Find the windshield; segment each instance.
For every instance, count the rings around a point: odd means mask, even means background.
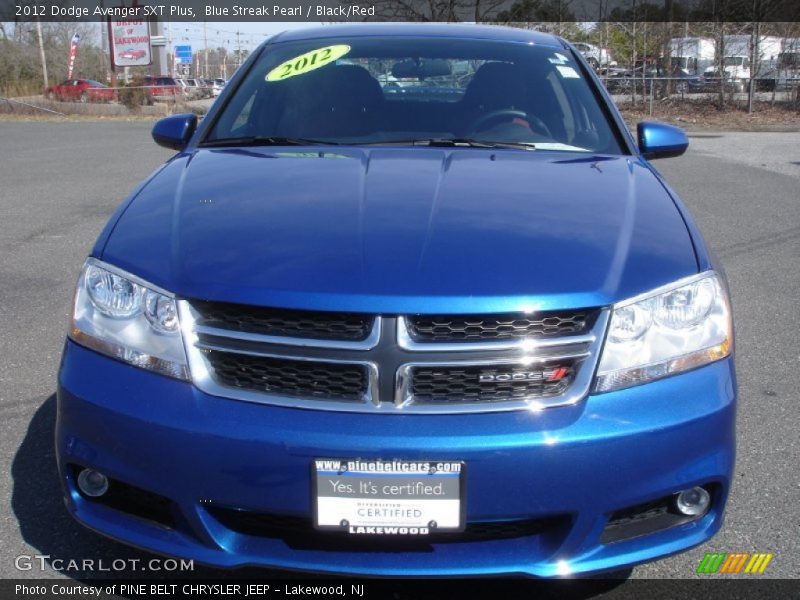
[[[363,144],[474,141],[484,143],[528,145],[533,149],[618,154],[622,152],[614,131],[583,73],[565,49],[518,43],[456,39],[358,37],[288,42],[267,46],[225,107],[204,140],[204,144],[273,143],[283,140],[344,144]]]
[[[749,62],[747,58],[738,56],[736,57],[725,57],[723,60],[723,66],[746,66]]]
[[[681,69],[689,69],[694,63],[692,58],[686,57],[672,57],[671,61],[673,65]]]
[[[800,53],[781,53],[778,58],[778,67],[796,67],[800,66]]]

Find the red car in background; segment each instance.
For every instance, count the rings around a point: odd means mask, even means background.
[[[145,76],[144,81],[147,91],[147,98],[149,105],[158,100],[163,101],[174,100],[182,94],[182,88],[174,78],[170,77],[161,77]]]
[[[108,102],[114,99],[114,90],[99,82],[93,80],[81,79],[69,79],[59,84],[48,87],[45,91],[45,96],[51,100],[82,102]]]

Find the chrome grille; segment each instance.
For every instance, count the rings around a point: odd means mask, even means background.
[[[563,335],[533,335],[469,340],[422,340],[411,333],[419,316],[359,316],[370,325],[360,340],[295,336],[297,330],[251,327],[238,318],[232,327],[230,321],[209,319],[208,303],[180,300],[179,309],[193,381],[198,388],[211,395],[273,405],[340,411],[375,412],[384,414],[490,412],[559,406],[576,403],[588,394],[608,319],[608,310],[573,311],[570,322],[581,331]],[[557,326],[566,331],[566,312]],[[246,314],[258,314],[262,310],[247,308]],[[484,320],[498,322],[497,315],[489,315]],[[290,314],[281,317],[288,322],[296,317]],[[521,312],[516,320],[528,318]]]
[[[359,537],[336,531],[321,531],[314,529],[311,519],[294,515],[262,513],[219,506],[212,506],[206,509],[216,519],[227,528],[244,535],[282,539],[291,546],[318,549],[358,549],[362,551],[369,548],[380,549],[385,538],[379,540],[372,536]],[[429,543],[440,543],[513,539],[562,530],[571,523],[568,515],[558,515],[541,518],[530,518],[501,521],[467,521],[464,532],[441,532],[432,531],[430,535],[402,541],[405,549],[418,547],[430,550]]]

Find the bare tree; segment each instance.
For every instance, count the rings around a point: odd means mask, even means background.
[[[387,20],[422,21],[462,21],[515,23],[528,22],[566,23],[576,21],[571,7],[576,0],[398,0],[374,0],[375,16]],[[346,4],[354,4],[359,0],[342,0]]]
[[[721,20],[715,23],[715,42],[716,48],[715,53],[716,71],[719,79],[718,92],[718,106],[720,110],[724,110],[725,106],[725,77],[726,73],[724,68],[725,42],[726,29],[725,28],[725,21]]]
[[[493,20],[500,7],[507,4],[507,0],[475,0],[474,19],[475,22],[484,22]]]
[[[467,10],[474,4],[463,0],[429,0],[425,1],[411,0],[374,0],[375,16],[388,20],[421,21],[446,21],[450,22],[465,19],[457,17],[468,13],[473,14],[475,12]],[[358,0],[345,0],[344,4],[355,4]]]
[[[571,9],[574,0],[517,0],[508,9],[498,13],[497,18],[498,22],[515,23],[524,22],[529,23],[546,24],[553,28],[552,32],[559,35],[563,35],[563,24],[567,22],[574,23],[576,19]]]
[[[672,0],[664,0],[664,21],[662,35],[662,52],[664,73],[668,78],[664,87],[664,92],[666,96],[670,95],[674,88],[673,82],[671,78],[673,73],[670,46],[670,42],[672,38],[673,20],[673,4]]]

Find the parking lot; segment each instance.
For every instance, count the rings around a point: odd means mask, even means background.
[[[0,577],[108,577],[84,571],[16,570],[15,556],[39,554],[66,560],[130,558],[148,556],[99,536],[74,523],[63,508],[52,447],[55,412],[55,379],[74,283],[79,267],[109,215],[135,184],[171,154],[152,143],[149,122],[0,122],[0,320],[2,324],[0,374],[0,542]],[[800,354],[795,336],[800,322],[800,133],[704,133],[693,135],[686,156],[656,163],[691,209],[707,239],[723,263],[731,283],[737,330],[740,401],[736,478],[724,528],[712,541],[689,552],[636,569],[632,577],[691,578],[705,552],[774,552],[766,577],[800,577],[800,478],[797,467],[800,457],[798,374]],[[197,568],[194,575],[219,576],[219,572]]]

